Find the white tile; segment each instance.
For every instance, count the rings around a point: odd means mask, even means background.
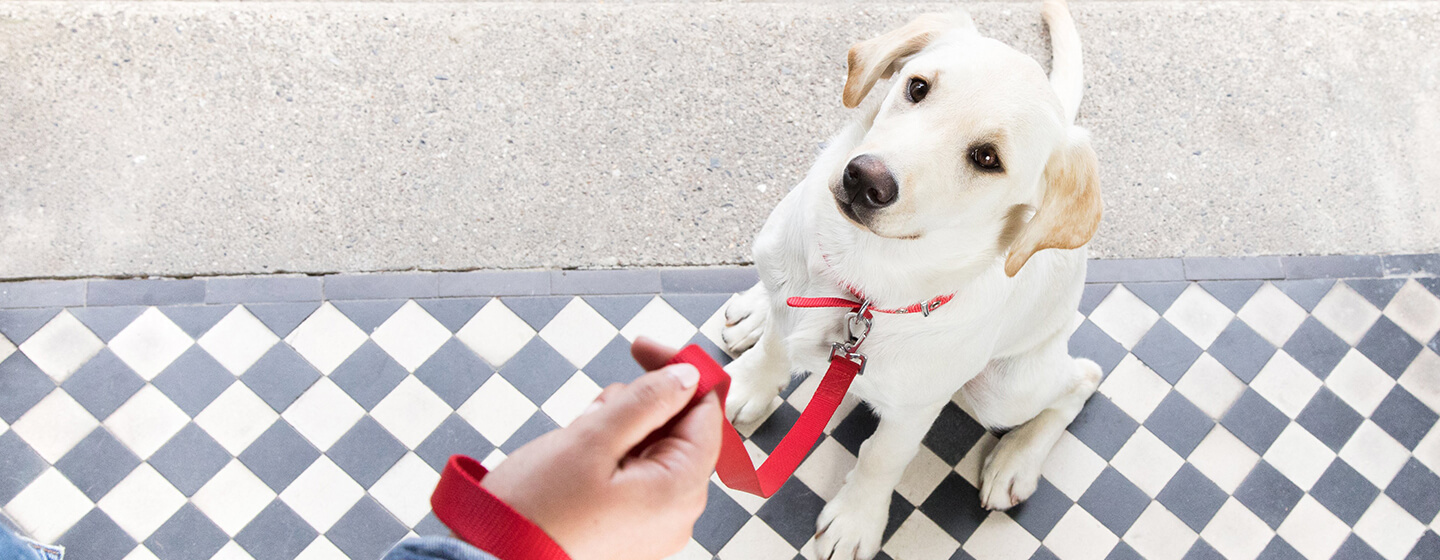
[[[237,459],[233,459],[192,496],[193,504],[230,536],[236,535],[273,501],[276,495],[272,490]]]
[[[922,504],[940,483],[952,472],[952,468],[926,447],[922,445],[916,456],[907,467],[896,490],[903,497],[912,504]],[[853,466],[853,462],[844,469],[846,473]]]
[[[2,362],[15,352],[16,348],[12,342],[2,334],[0,334],[0,362]]]
[[[401,365],[412,372],[430,358],[451,336],[451,332],[412,300],[402,305],[394,314],[372,333],[371,339],[394,358]]]
[[[1394,477],[1409,459],[1409,450],[1370,420],[1366,419],[1341,449],[1338,455],[1379,488],[1386,488]]]
[[[536,331],[516,315],[497,299],[492,299],[458,331],[455,336],[494,367],[498,368],[510,359],[536,335]]]
[[[797,469],[794,476],[827,502],[832,499],[844,484],[846,476],[856,463],[856,457],[832,438],[825,438]],[[946,465],[944,473],[949,474],[950,469]]]
[[[1044,545],[1062,560],[1103,560],[1120,540],[1080,506],[1072,506],[1044,539]]]
[[[792,558],[797,551],[759,518],[751,518],[716,555],[721,560],[752,560],[774,558]]]
[[[1246,387],[1245,383],[1231,373],[1228,369],[1207,353],[1203,353],[1174,387],[1178,391],[1210,417],[1217,420],[1224,415],[1244,391]]]
[[[145,385],[105,420],[104,424],[109,431],[142,459],[146,459],[166,443],[190,421],[189,416],[153,385]]]
[[[664,560],[712,560],[713,556],[702,546],[692,538],[688,540],[684,548],[675,554],[668,557]]]
[[[1431,429],[1427,434],[1419,443],[1416,447],[1413,453],[1414,457],[1427,467],[1434,472],[1440,472],[1440,430]]]
[[[232,540],[220,549],[210,560],[254,560],[239,544]]]
[[[724,314],[724,310],[736,299],[737,295],[732,295],[729,300],[718,309],[703,323],[699,327],[699,332],[727,354],[734,355],[729,352],[727,344],[721,335],[722,331],[726,324],[726,320]]]
[[[728,496],[749,513],[753,515],[766,503],[765,499],[755,495],[728,488],[723,483],[716,474],[711,474],[710,481],[725,492]]]
[[[1028,560],[1039,547],[1041,543],[1006,513],[996,511],[989,514],[982,522],[975,532],[961,547],[974,558],[983,558],[989,560]]]
[[[1388,560],[1402,560],[1426,530],[1426,526],[1414,518],[1386,495],[1381,493],[1354,526],[1353,532]]]
[[[1286,427],[1264,455],[1264,459],[1303,490],[1308,491],[1319,479],[1336,456],[1334,452],[1297,423],[1291,423]]]
[[[32,537],[41,542],[54,542],[92,509],[93,504],[78,488],[56,469],[50,467],[7,503],[3,511]]]
[[[1121,285],[1117,285],[1091,313],[1088,318],[1108,335],[1127,349],[1131,349],[1160,317],[1155,311]]]
[[[612,340],[618,331],[607,321],[580,298],[575,297],[539,332],[539,336],[577,368],[582,368]]]
[[[1367,417],[1371,415],[1395,385],[1395,380],[1387,374],[1357,350],[1352,348],[1339,362],[1324,382],[1334,393],[1358,412]]]
[[[1198,284],[1192,283],[1176,300],[1163,316],[1182,333],[1203,348],[1208,348],[1235,317],[1235,313],[1217,300]]]
[[[325,533],[365,494],[365,490],[327,457],[322,455],[319,459],[310,465],[291,485],[281,492],[280,497],[292,510],[319,532]]]
[[[927,517],[917,512],[904,521],[882,548],[892,558],[908,560],[947,560],[960,545],[947,533]],[[755,556],[755,560],[768,557]]]
[[[1254,560],[1274,536],[1274,532],[1264,522],[1232,496],[1223,505],[1201,533],[1201,537],[1214,548],[1228,559],[1237,560]]]
[[[592,404],[603,390],[582,371],[577,371],[568,381],[559,388],[541,405],[541,409],[561,427],[566,427]]]
[[[317,381],[291,404],[282,415],[293,427],[321,451],[326,451],[358,422],[365,413],[364,409],[330,379],[323,377]]]
[[[1399,384],[1414,396],[1435,411],[1440,412],[1440,357],[1427,348],[1422,349],[1420,353],[1398,380]]]
[[[130,553],[125,556],[123,560],[160,560],[157,556],[142,544],[135,547]]]
[[[1284,540],[1309,560],[1329,560],[1350,534],[1350,527],[1313,498],[1306,493],[1281,524],[1277,532]]]
[[[658,295],[636,314],[620,331],[621,335],[632,342],[640,336],[645,336],[672,348],[681,348],[697,333],[697,329]]]
[[[366,341],[367,335],[330,303],[326,301],[304,321],[285,337],[285,341],[323,374],[328,375]]]
[[[60,459],[99,425],[98,421],[66,392],[56,388],[17,420],[10,428],[51,465]]]
[[[485,458],[481,460],[481,464],[489,471],[492,471],[498,467],[507,457],[504,452],[497,448],[491,451]]]
[[[350,560],[348,556],[331,542],[324,535],[320,535],[296,556],[294,560]]]
[[[1428,343],[1440,330],[1440,301],[1432,294],[1412,278],[1399,290],[1384,310],[1384,314],[1390,318],[1395,324],[1420,341]]]
[[[199,414],[195,418],[196,424],[204,430],[232,455],[238,455],[266,430],[270,427],[279,416],[272,408],[242,383],[233,383]]]
[[[1352,346],[1359,342],[1382,313],[1343,282],[1337,282],[1331,290],[1317,305],[1312,312],[1313,316],[1329,329]]]
[[[279,338],[243,306],[237,306],[198,339],[196,343],[233,374],[239,376],[246,371],[275,344],[279,342]]]
[[[1144,558],[1151,560],[1181,560],[1199,536],[1159,502],[1152,501],[1124,535],[1124,540]]]
[[[1172,477],[1186,461],[1146,428],[1142,425],[1130,438],[1110,461],[1112,466],[1152,498],[1158,495]]]
[[[369,490],[370,494],[395,517],[407,526],[413,526],[421,521],[431,509],[429,499],[441,476],[411,451],[394,464]]]
[[[1250,387],[1292,419],[1297,417],[1322,385],[1322,381],[1282,349],[1275,352],[1267,363],[1250,383]]]
[[[1099,390],[1127,414],[1139,422],[1143,422],[1171,390],[1171,385],[1132,354],[1127,354],[1101,384]]]
[[[98,507],[139,543],[144,541],[186,503],[186,497],[172,485],[157,471],[147,463],[142,463],[97,503]]]
[[[976,488],[980,488],[980,478],[985,460],[993,451],[999,441],[997,437],[987,431],[958,462],[954,471]]]
[[[1267,282],[1246,302],[1237,315],[1249,326],[1273,345],[1281,348],[1305,320],[1308,313],[1271,283]]]
[[[1222,426],[1216,425],[1212,430],[1190,455],[1189,462],[1226,492],[1231,494],[1235,491],[1258,461],[1261,458],[1244,443]]]
[[[808,405],[818,387],[823,375],[809,375],[784,400],[797,409],[803,411]]]
[[[531,417],[537,409],[535,405],[500,375],[492,375],[456,412],[489,441],[497,445],[502,444]]]
[[[414,450],[427,436],[449,416],[451,410],[447,404],[415,377],[408,376],[398,384],[394,390],[372,409],[371,416],[407,447]],[[496,380],[498,375],[491,377]]]
[[[148,381],[155,377],[191,346],[195,342],[185,332],[155,307],[150,307],[109,341],[109,348],[136,373]]]
[[[1073,500],[1078,500],[1103,471],[1107,462],[1069,432],[1064,432],[1060,437],[1043,464],[1042,476]]]
[[[103,348],[105,344],[68,311],[63,310],[21,344],[19,348],[33,363],[58,383],[62,383],[79,368]]]

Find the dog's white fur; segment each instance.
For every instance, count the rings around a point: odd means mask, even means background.
[[[1100,207],[1095,157],[1084,131],[1072,125],[1082,93],[1080,42],[1064,0],[1047,0],[1043,13],[1052,37],[1054,68],[1048,80],[1038,63],[1001,43],[979,35],[965,13],[922,16],[906,26],[852,47],[845,105],[858,106],[877,80],[896,75],[882,100],[867,103],[860,117],[835,136],[808,174],[774,210],[754,243],[754,257],[762,281],[728,305],[723,336],[731,351],[745,352],[727,368],[733,378],[726,412],[739,423],[753,423],[765,416],[793,371],[825,372],[831,343],[843,339],[844,309],[791,309],[785,303],[790,296],[848,296],[842,285],[853,286],[882,308],[904,306],[953,292],[954,300],[927,316],[877,314],[863,349],[869,365],[850,389],[880,415],[878,429],[861,447],[858,463],[817,521],[817,557],[843,560],[871,558],[879,551],[891,494],[937,415],[953,398],[987,428],[1011,427],[984,462],[980,492],[984,507],[1006,510],[1035,491],[1044,458],[1100,382],[1101,370],[1091,361],[1071,358],[1066,350],[1085,276],[1085,245],[1098,226]],[[881,158],[900,185],[896,202],[857,223],[837,209],[842,170],[851,159],[864,153]],[[987,173],[971,164],[969,146],[988,140],[998,145],[1005,173]],[[920,103],[911,103],[904,90],[911,76],[927,79],[931,91]]]

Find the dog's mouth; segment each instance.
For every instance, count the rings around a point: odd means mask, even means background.
[[[868,216],[862,216],[857,211],[854,204],[839,197],[834,198],[837,208],[844,217],[854,225],[871,233],[877,236],[890,239],[905,240],[914,240],[918,239],[922,236],[922,232],[918,232],[902,235],[891,235],[878,231],[868,223]]]

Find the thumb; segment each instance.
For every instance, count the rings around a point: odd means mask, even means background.
[[[676,364],[645,374],[603,403],[599,409],[578,419],[575,423],[583,423],[583,428],[597,435],[616,457],[626,454],[654,431],[662,427],[681,411],[691,398],[698,383],[699,373],[694,366],[687,364]]]

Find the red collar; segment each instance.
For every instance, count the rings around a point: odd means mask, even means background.
[[[846,286],[847,291],[860,301],[831,297],[791,297],[786,300],[789,307],[806,308],[833,307],[849,308],[853,310],[859,310],[865,307],[865,317],[871,317],[870,312],[875,312],[891,314],[903,314],[920,313],[925,316],[952,300],[955,294],[950,294],[936,297],[926,301],[896,308],[884,308],[870,307],[866,305],[870,300],[853,288]]]

